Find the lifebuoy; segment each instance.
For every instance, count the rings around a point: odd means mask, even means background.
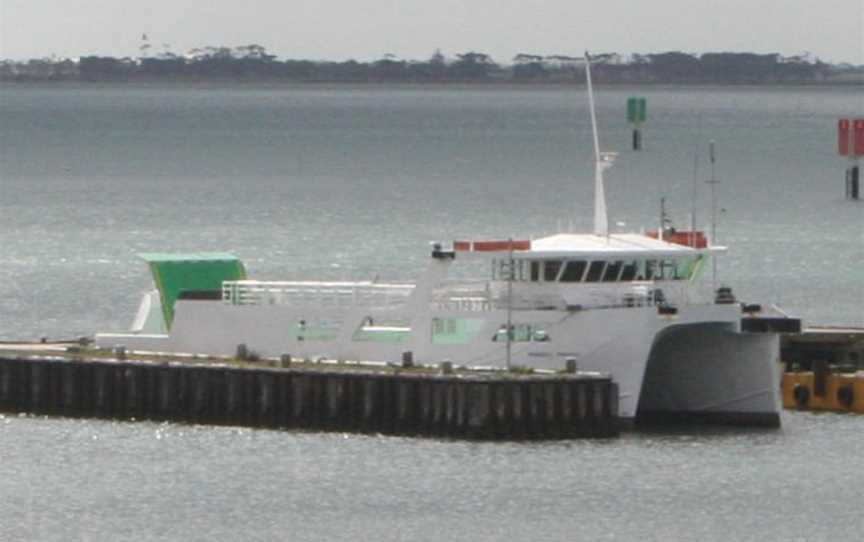
[[[836,393],[837,401],[847,408],[851,407],[854,401],[854,387],[850,384],[839,386]]]
[[[793,388],[793,396],[795,400],[796,405],[800,408],[806,407],[810,397],[810,391],[808,387],[797,382]]]

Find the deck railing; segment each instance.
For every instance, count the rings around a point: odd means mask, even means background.
[[[430,304],[433,310],[449,310],[479,312],[489,311],[495,308],[494,297],[490,289],[489,282],[480,280],[468,281],[458,281],[446,282],[434,290],[430,300]]]
[[[385,308],[391,308],[403,305],[414,290],[414,285],[404,284],[381,284],[369,282],[314,282],[292,281],[244,281],[223,281],[222,298],[224,303],[234,305],[278,305],[313,306],[323,308],[348,308],[358,306],[371,306]]]
[[[355,307],[398,308],[404,306],[416,288],[414,284],[358,282],[266,281],[245,280],[241,281],[224,281],[222,291],[223,303],[234,305],[289,305],[339,309]],[[665,297],[659,289],[649,288],[635,288],[625,291],[618,290],[598,291],[568,304],[560,293],[514,292],[512,306],[513,310],[572,309],[580,310],[651,306],[671,302],[676,305],[682,301],[675,292]],[[506,309],[508,305],[506,293],[492,288],[488,282],[444,283],[431,292],[429,305],[432,310],[447,310],[481,312]]]

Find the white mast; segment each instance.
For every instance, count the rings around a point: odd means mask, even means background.
[[[709,156],[711,177],[707,182],[711,188],[711,233],[710,244],[713,246],[717,244],[717,236],[716,232],[717,226],[717,214],[716,185],[720,182],[716,179],[715,172],[715,144],[714,140],[709,140]],[[712,289],[716,291],[717,285],[717,259],[715,255],[712,259]]]
[[[697,134],[694,142],[693,157],[693,182],[691,198],[690,228],[691,234],[691,246],[695,246],[696,232],[698,228],[697,223],[696,207],[698,199],[699,173],[699,142],[701,141],[702,129],[702,118],[700,113],[698,120]]]
[[[591,117],[595,160],[595,191],[594,214],[594,231],[596,235],[608,236],[609,228],[605,196],[603,172],[612,165],[616,153],[602,153],[600,149],[592,82],[590,65],[591,61],[590,56],[586,51],[585,60],[586,77],[589,99],[589,105]]]
[[[593,140],[595,155],[595,161],[599,163],[600,159],[599,140],[597,125],[591,72],[590,65],[591,60],[589,54],[586,50],[585,56],[587,88],[588,90],[590,113],[592,125]]]
[[[698,152],[694,152],[693,159],[693,182],[691,198],[690,226],[691,236],[691,246],[695,246],[695,233],[697,230],[696,205],[697,200],[698,188],[699,165]]]

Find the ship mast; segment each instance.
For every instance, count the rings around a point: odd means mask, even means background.
[[[591,59],[589,54],[586,50],[585,57],[585,68],[592,128],[595,164],[595,190],[594,213],[594,234],[602,236],[609,236],[609,224],[605,196],[604,179],[603,172],[612,165],[616,153],[604,152],[600,151],[598,130],[596,116],[591,70]]]
[[[715,144],[714,140],[709,140],[710,179],[706,183],[710,185],[711,191],[711,231],[710,244],[713,246],[717,244],[717,209],[716,186],[719,182],[715,175]],[[712,256],[712,290],[716,291],[717,287],[717,258]]]

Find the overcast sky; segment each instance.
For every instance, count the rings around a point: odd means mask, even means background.
[[[864,64],[864,0],[230,0],[0,0],[0,58],[24,59],[50,56],[73,57],[87,54],[137,56],[142,34],[147,33],[157,53],[167,45],[175,54],[206,45],[243,45],[257,43],[283,58],[372,60],[389,53],[408,59],[427,59],[438,47],[448,56],[471,50],[488,53],[498,62],[508,62],[517,52],[576,55],[587,49],[596,52],[645,53],[678,50],[689,52],[728,51],[778,52],[787,56],[807,52],[826,61]]]

